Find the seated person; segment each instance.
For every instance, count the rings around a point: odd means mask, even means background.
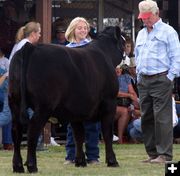
[[[128,125],[127,131],[129,136],[132,140],[132,141],[136,143],[143,142],[143,138],[141,126],[141,116],[140,109],[138,101],[136,105],[137,106],[131,105],[131,121]]]
[[[119,139],[118,143],[123,143],[123,138],[124,132],[130,119],[129,109],[127,108],[131,105],[130,104],[137,101],[137,96],[135,92],[131,83],[131,79],[128,73],[126,72],[127,70],[125,65],[121,65],[123,66],[117,66],[116,71],[118,77],[119,85],[119,90],[117,100],[116,116],[115,120],[117,121],[118,135]]]

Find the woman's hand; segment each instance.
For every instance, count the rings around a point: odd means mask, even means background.
[[[0,86],[8,76],[8,72],[7,72],[1,76],[0,79]]]

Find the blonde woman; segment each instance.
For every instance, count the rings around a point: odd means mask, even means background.
[[[26,42],[29,42],[33,44],[38,42],[41,35],[41,28],[40,23],[36,22],[28,22],[26,25],[21,27],[18,31],[16,35],[16,43],[13,48],[9,58],[10,62],[15,53],[19,50],[24,46]]]
[[[38,42],[39,38],[40,38],[41,28],[39,23],[35,22],[30,22],[23,26],[18,30],[18,31],[16,35],[16,43],[13,48],[9,58],[9,60],[10,62],[15,53],[23,47],[26,42],[34,43]],[[5,132],[4,136],[7,136],[3,138],[3,148],[7,150],[12,149],[12,145],[11,130],[11,115],[10,110],[8,104],[8,93],[7,88],[4,92],[4,104],[3,109],[0,113],[0,126],[5,126],[2,128],[6,131]],[[0,81],[3,82],[7,79],[8,79],[8,72],[2,76]],[[6,69],[9,70],[9,68]]]
[[[89,36],[90,26],[88,22],[87,22],[85,18],[81,17],[77,17],[73,19],[67,29],[65,33],[65,37],[68,42],[71,42],[67,45],[65,46],[72,47],[81,46],[86,44],[90,42],[91,40],[91,38]]]
[[[65,34],[66,39],[71,43],[65,46],[69,47],[75,47],[84,45],[88,44],[91,40],[89,36],[90,26],[86,19],[81,17],[75,17],[71,22],[67,29],[66,33]],[[88,163],[91,164],[96,164],[100,161],[98,159],[99,157],[99,150],[98,146],[99,138],[99,132],[100,126],[99,128],[99,123],[88,122],[84,122],[83,125],[84,125],[85,135],[85,136],[86,158]],[[72,132],[72,128],[70,124],[68,124],[67,131],[66,154],[67,152],[66,160],[64,164],[69,164],[74,163],[75,157],[75,146]]]

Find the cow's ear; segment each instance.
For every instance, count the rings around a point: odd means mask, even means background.
[[[121,31],[119,26],[115,26],[114,35],[115,39],[118,40],[120,39],[121,35]]]

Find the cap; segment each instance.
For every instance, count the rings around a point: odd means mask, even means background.
[[[144,0],[140,2],[138,8],[139,6],[139,12],[138,19],[145,19],[149,18],[152,14],[154,14],[159,11],[159,9],[156,2],[152,0]]]
[[[152,14],[152,12],[146,12],[142,13],[144,12],[140,12],[138,18],[139,19],[145,19],[149,18]]]

